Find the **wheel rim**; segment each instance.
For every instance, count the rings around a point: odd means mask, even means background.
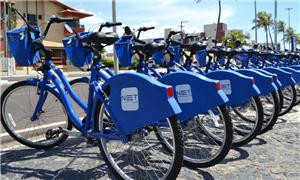
[[[233,126],[233,136],[234,134],[233,142],[240,142],[245,140],[249,138],[256,130],[257,126],[259,123],[259,115],[257,105],[253,97],[249,101],[238,107],[233,108],[229,107],[229,114],[232,120]]]
[[[215,158],[219,155],[223,148],[225,144],[226,133],[227,135],[224,119],[222,112],[219,107],[215,110],[211,111],[206,115],[199,115],[193,118],[195,119],[189,121],[187,126],[183,127],[184,154],[184,160],[194,163],[203,163],[208,162]],[[162,139],[165,144],[169,149],[173,151],[173,147],[171,145],[168,140],[166,140],[167,135],[163,135],[163,131],[159,128],[157,128],[159,135]],[[218,111],[216,114],[216,110]]]
[[[165,152],[161,146],[159,149],[160,143],[158,142],[154,143],[157,139],[153,131],[152,132],[153,134],[146,136],[142,140],[134,141],[124,144],[119,141],[108,141],[104,139],[100,139],[100,142],[103,149],[105,155],[110,163],[114,169],[122,178],[127,179],[164,179],[170,173],[171,169],[168,167],[173,167],[174,163],[175,155],[174,153],[170,155]],[[103,130],[104,126],[103,120],[105,115],[104,111],[105,109],[103,104],[100,109],[99,124],[99,130]],[[113,125],[107,123],[106,127],[108,127],[112,130]],[[134,146],[140,143],[140,149],[135,149]],[[174,139],[174,135],[171,127],[171,137]],[[125,153],[126,151],[130,152],[126,157]],[[133,171],[138,168],[138,173]],[[169,120],[168,122],[169,126],[171,126]],[[175,141],[173,140],[173,145],[175,145]],[[113,147],[113,143],[115,143],[115,148]],[[112,148],[113,152],[109,152]],[[142,168],[146,166],[148,168]],[[152,145],[156,144],[156,146]]]
[[[17,137],[21,141],[27,145],[40,146],[49,146],[59,141],[63,138],[63,133],[57,133],[57,137],[46,137],[47,132],[52,131],[50,130],[58,132],[60,127],[67,127],[68,116],[67,116],[64,108],[59,100],[53,94],[48,92],[48,95],[46,99],[41,113],[37,121],[31,121],[31,116],[33,112],[38,99],[37,90],[36,86],[26,85],[28,86],[21,86],[10,91],[5,98],[2,105],[2,116],[5,123],[13,135]],[[61,119],[65,119],[67,121],[61,121]],[[19,109],[16,111],[16,107]],[[15,95],[16,97],[11,96]]]

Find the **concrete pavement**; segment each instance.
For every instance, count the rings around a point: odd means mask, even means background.
[[[192,169],[183,167],[178,178],[191,180],[198,179],[218,179],[263,180],[267,179],[274,180],[278,179],[283,180],[287,179],[298,180],[300,176],[300,106],[298,106],[288,114],[280,118],[274,129],[260,136],[248,144],[242,147],[232,149],[226,158],[222,162],[215,166],[203,169],[198,168]],[[85,147],[86,143],[81,139],[77,139],[71,138],[58,147],[45,151],[40,151],[22,146],[15,146],[2,149],[1,156],[1,180],[30,178],[28,179],[75,179],[115,179],[102,159],[98,147]]]

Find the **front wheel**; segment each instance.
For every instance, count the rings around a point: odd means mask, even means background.
[[[43,94],[45,95],[42,106],[38,113],[36,118],[32,118],[33,113],[41,93],[36,85],[28,82],[29,81],[22,81],[12,85],[5,90],[1,97],[1,123],[10,136],[19,142],[30,147],[40,149],[48,149],[60,144],[66,140],[67,136],[61,133],[60,128],[64,128],[71,130],[72,126],[69,122],[67,114],[62,103],[55,90],[46,88]]]
[[[175,150],[174,153],[170,153],[164,150],[162,145],[155,136],[154,127],[148,127],[144,129],[145,134],[134,134],[127,144],[120,141],[103,139],[103,138],[99,140],[99,148],[103,158],[106,163],[115,176],[119,179],[176,179],[182,166],[183,152],[183,144],[181,130],[179,122],[175,116],[166,119],[165,128],[169,129],[169,137]],[[98,103],[96,112],[95,123],[99,131],[117,131],[113,122],[109,114],[106,110],[104,104]]]

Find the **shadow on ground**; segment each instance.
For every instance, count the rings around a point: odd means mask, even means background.
[[[54,168],[43,166],[36,167],[33,163],[32,166],[28,165],[25,167],[21,164],[25,164],[24,161],[31,161],[35,160],[45,161],[45,157],[50,162],[48,162],[51,167],[51,158],[48,157],[58,158],[62,157],[64,158],[68,157],[73,160],[77,158],[78,154],[83,148],[85,143],[81,143],[84,141],[78,141],[78,139],[70,139],[66,141],[66,142],[59,146],[46,151],[44,150],[38,150],[25,147],[23,148],[4,151],[1,152],[1,175],[8,175],[6,178],[13,179],[15,177],[7,177],[14,174],[23,179],[31,178],[48,179],[53,179],[54,177],[57,179],[98,179],[104,176],[108,176],[113,179],[114,179],[104,162],[100,165],[93,168],[88,169],[86,171],[68,168],[68,165],[58,168],[56,166],[56,170],[49,170]],[[86,152],[82,152],[79,157],[82,158],[90,158],[93,162],[96,157],[99,161],[103,161],[100,154]],[[69,165],[69,162],[64,163]]]

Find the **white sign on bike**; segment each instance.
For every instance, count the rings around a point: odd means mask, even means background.
[[[230,80],[220,80],[221,90],[223,90],[226,95],[230,95],[232,93],[231,84]]]
[[[139,108],[138,91],[139,90],[135,87],[131,87],[127,88],[123,88],[121,91],[121,107],[123,111],[137,111]]]
[[[193,102],[193,100],[191,88],[189,84],[181,84],[183,85],[178,85],[175,87],[177,98],[179,103],[189,103]]]

